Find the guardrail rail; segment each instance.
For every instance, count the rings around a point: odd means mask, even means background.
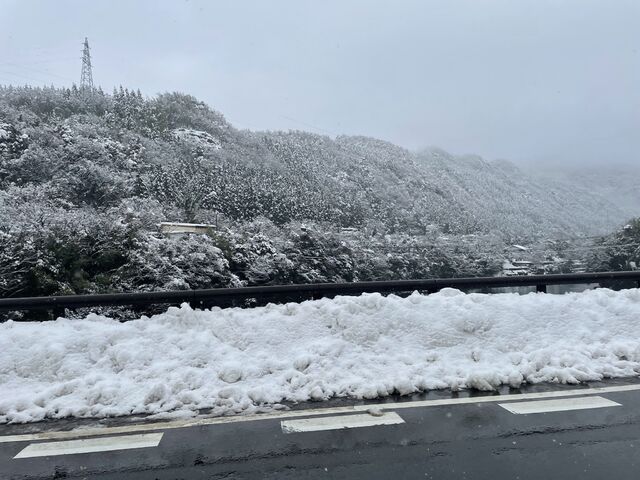
[[[493,288],[534,286],[538,292],[546,292],[548,285],[595,284],[604,285],[623,282],[626,286],[640,287],[640,271],[610,272],[494,277],[484,277],[357,282],[255,286],[251,287],[149,292],[10,298],[0,298],[0,312],[43,310],[48,310],[58,315],[69,309],[115,306],[128,306],[136,308],[155,305],[179,305],[186,302],[194,308],[209,308],[213,306],[248,306],[276,302],[297,301],[342,295],[356,295],[375,292],[400,294],[415,291],[426,293],[434,293],[444,288],[454,288],[462,290],[489,290]]]

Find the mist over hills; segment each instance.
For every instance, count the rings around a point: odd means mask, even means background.
[[[553,176],[541,171],[534,172],[521,169],[506,160],[490,162],[476,156],[455,157],[441,150],[431,149],[417,154],[432,177],[438,178],[438,183],[445,186],[464,206],[471,216],[478,219],[480,224],[489,231],[498,231],[511,238],[545,236],[564,238],[579,234],[597,234],[610,230],[638,213],[640,198],[627,197],[624,203],[619,197],[610,196],[605,182],[600,183],[597,174],[591,177],[573,175]]]
[[[543,170],[536,174],[550,180],[559,180],[566,184],[588,189],[601,197],[608,199],[629,216],[638,216],[638,206],[640,202],[640,160],[637,165],[606,165],[601,167],[565,168]]]

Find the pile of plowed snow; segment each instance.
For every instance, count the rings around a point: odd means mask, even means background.
[[[156,316],[123,323],[93,314],[82,320],[60,319],[49,323],[0,323],[0,422],[26,422],[61,416],[91,417],[170,412],[187,415],[207,407],[220,414],[244,412],[286,401],[320,400],[336,396],[367,398],[432,389],[461,388],[491,389],[502,384],[517,386],[523,382],[556,382],[569,383],[613,377],[636,376],[640,371],[640,290],[612,291],[604,289],[563,295],[467,294],[449,289],[426,297],[416,293],[407,298],[371,294],[249,309],[217,309],[196,312],[186,305]]]

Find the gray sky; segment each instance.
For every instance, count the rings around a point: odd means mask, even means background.
[[[70,1],[0,0],[0,83],[65,84],[79,80],[81,42],[88,35],[92,48],[95,82],[109,91],[116,84],[140,89],[147,95],[176,90],[195,95],[223,113],[237,127],[256,129],[299,129],[328,134],[362,134],[385,139],[412,149],[433,145],[457,153],[476,153],[490,159],[505,158],[524,164],[539,162],[555,164],[640,163],[640,3],[636,0],[506,0],[376,1],[372,0],[172,1]]]

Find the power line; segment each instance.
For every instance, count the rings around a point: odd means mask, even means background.
[[[59,63],[66,62],[77,61],[78,57],[76,56],[72,57],[70,56],[68,57],[48,58],[48,59],[32,61],[24,62],[18,62],[10,61],[0,62],[0,66],[5,65],[9,65],[9,64],[18,66],[22,67],[23,66],[39,65],[44,64]]]
[[[38,83],[47,83],[47,81],[45,80],[35,78],[30,76],[26,76],[21,74],[16,73],[7,71],[1,71],[0,69],[0,74],[9,75]]]
[[[585,253],[593,251],[603,250],[616,247],[635,247],[640,249],[640,243],[628,243],[626,244],[610,244],[591,246],[578,247],[563,249],[559,252],[555,252],[551,249],[530,249],[525,252],[507,252],[496,250],[478,250],[470,249],[467,253],[485,255],[498,255],[504,257],[512,257],[517,255],[525,257],[530,256],[534,256],[546,254],[561,256],[567,253]],[[420,253],[434,247],[438,248],[449,247],[454,248],[463,246],[444,243],[418,245],[402,249],[396,248],[387,248],[383,245],[370,245],[369,248],[386,253]]]
[[[69,81],[73,82],[73,79],[53,73],[43,69],[35,68],[30,66],[26,66],[9,62],[7,62],[3,65],[5,65],[16,68],[28,70],[39,75],[45,75],[58,78]]]
[[[336,136],[338,135],[334,132],[324,129],[308,123],[298,120],[288,116],[282,115],[280,115],[280,117],[285,119],[302,125],[324,133],[330,135]]]

